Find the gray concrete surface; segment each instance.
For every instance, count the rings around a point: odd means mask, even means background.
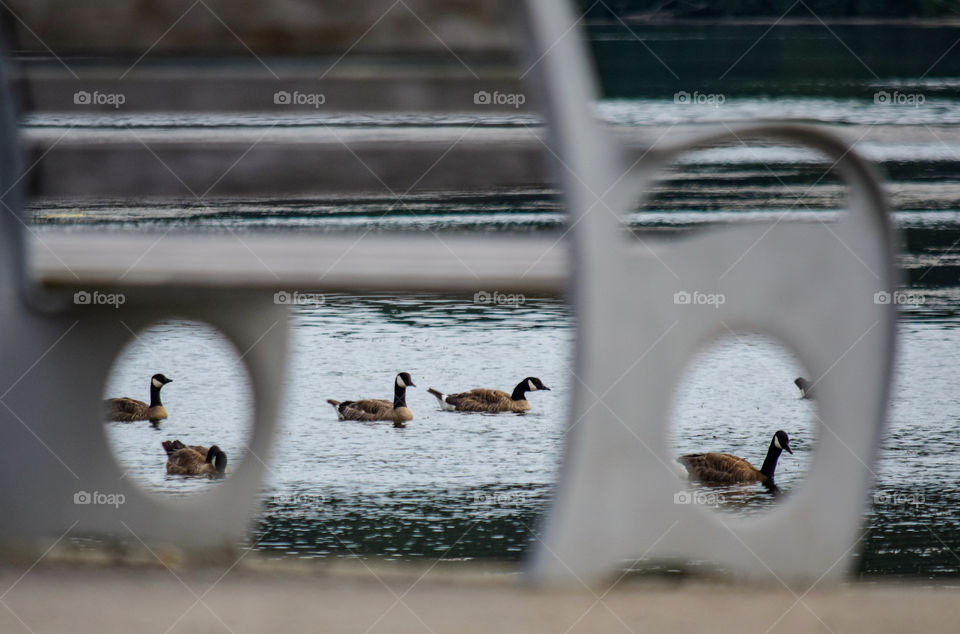
[[[960,626],[960,594],[956,587],[895,583],[857,583],[809,588],[755,587],[723,582],[626,579],[609,588],[591,590],[581,587],[553,590],[524,587],[518,574],[464,563],[442,563],[431,569],[373,563],[265,565],[244,561],[196,570],[168,569],[155,561],[155,565],[117,566],[44,563],[29,570],[29,564],[0,568],[0,631],[5,632],[497,632],[870,632],[875,633],[956,632]]]

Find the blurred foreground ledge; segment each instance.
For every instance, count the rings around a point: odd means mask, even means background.
[[[236,563],[185,570],[154,560],[152,566],[52,563],[1,567],[0,631],[143,632],[252,632],[301,630],[390,632],[503,631],[593,632],[597,631],[764,632],[864,632],[955,631],[960,615],[957,587],[933,587],[901,583],[855,583],[789,590],[780,584],[764,587],[628,576],[612,587],[590,591],[580,588],[545,591],[518,585],[520,577],[503,568],[443,562],[435,566],[388,565],[383,562],[270,562],[241,557]]]

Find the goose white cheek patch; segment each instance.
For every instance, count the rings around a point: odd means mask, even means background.
[[[538,389],[534,384],[533,382],[528,380],[527,383],[528,383],[528,387],[530,391],[535,391]]]
[[[157,379],[153,379],[152,382],[153,386],[157,388],[161,388],[164,384]]]

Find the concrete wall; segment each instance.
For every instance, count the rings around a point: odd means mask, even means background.
[[[510,49],[509,14],[511,4],[503,0],[322,0],[83,0],[75,3],[58,0],[11,0],[7,5],[13,13],[21,47],[30,50],[50,49],[59,54],[83,52],[140,54],[151,48],[151,55],[194,53],[248,54],[248,48],[261,55],[318,52],[343,52],[352,47],[354,53],[446,51],[446,47],[461,52]]]

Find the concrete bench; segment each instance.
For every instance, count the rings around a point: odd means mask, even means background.
[[[537,581],[597,580],[629,557],[708,560],[758,579],[821,579],[841,576],[855,544],[884,418],[893,347],[895,308],[872,300],[894,286],[892,234],[884,195],[869,165],[834,136],[804,126],[762,125],[697,132],[692,137],[669,138],[654,147],[625,144],[596,121],[593,108],[598,92],[575,17],[564,2],[529,0],[517,11],[515,32],[505,5],[438,2],[343,4],[348,16],[295,3],[148,3],[152,15],[97,2],[62,7],[46,1],[11,3],[24,44],[31,37],[56,54],[85,52],[99,58],[82,78],[65,57],[24,68],[17,87],[32,86],[39,110],[55,110],[76,91],[131,91],[123,107],[210,109],[237,110],[271,109],[272,89],[310,86],[309,56],[329,62],[332,51],[381,57],[378,63],[352,66],[355,76],[327,73],[349,109],[382,109],[392,102],[461,111],[471,90],[501,90],[478,75],[466,58],[487,59],[507,91],[523,78],[549,129],[465,134],[453,144],[448,130],[412,142],[388,132],[310,133],[267,132],[262,140],[237,130],[193,138],[186,132],[101,133],[70,129],[58,137],[36,128],[24,134],[27,172],[20,159],[11,92],[0,98],[0,181],[7,210],[0,226],[3,258],[0,297],[4,320],[0,416],[8,432],[0,451],[4,540],[36,549],[72,531],[201,551],[243,538],[271,451],[285,361],[287,307],[272,302],[272,289],[477,290],[569,292],[577,317],[576,384],[570,408],[567,450],[554,504],[529,571]],[[562,243],[544,238],[328,237],[32,234],[20,220],[21,194],[31,167],[43,173],[37,192],[46,196],[247,194],[259,188],[290,193],[343,190],[507,186],[543,178],[538,158],[546,156],[565,195],[569,230]],[[694,351],[726,328],[762,330],[784,343],[821,382],[818,387],[820,447],[804,487],[756,522],[726,521],[706,510],[672,503],[682,483],[668,466],[669,395]],[[249,448],[260,460],[246,460],[215,490],[172,507],[125,481],[104,439],[99,397],[109,366],[132,333],[165,316],[199,319],[217,327],[241,349],[254,386],[255,424]],[[768,223],[709,232],[671,244],[627,240],[622,218],[645,195],[662,164],[701,146],[758,137],[809,146],[825,156],[851,189],[847,210],[836,223]],[[402,53],[426,71],[411,83],[361,75]],[[75,304],[71,294],[94,286],[126,294],[121,321],[112,307]],[[188,49],[208,60],[201,68],[141,65],[138,55],[181,55]],[[120,508],[73,504],[77,490],[115,491],[127,498]],[[724,306],[703,310],[676,301],[678,292],[724,293]],[[247,56],[245,71],[211,71],[212,55]],[[302,56],[295,63],[271,65],[270,54]],[[510,67],[502,62],[515,48],[527,62]],[[368,173],[345,161],[349,154],[373,164]],[[110,74],[130,62],[129,81]],[[243,90],[252,67],[262,76]],[[291,69],[288,85],[273,67]]]

